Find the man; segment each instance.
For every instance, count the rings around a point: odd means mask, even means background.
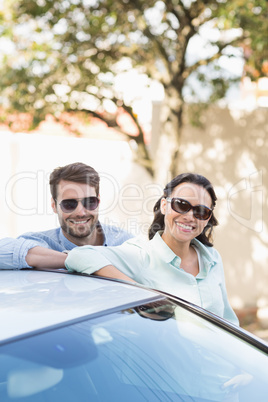
[[[36,267],[39,268],[58,268],[63,267],[67,252],[77,246],[92,245],[117,246],[133,236],[129,233],[111,225],[100,224],[98,217],[98,209],[100,200],[99,191],[99,185],[100,179],[98,173],[91,167],[82,163],[74,163],[63,167],[56,168],[50,175],[51,205],[53,210],[58,216],[60,227],[51,230],[40,232],[29,232],[22,235],[15,239],[7,238],[0,240],[0,269],[16,269]]]

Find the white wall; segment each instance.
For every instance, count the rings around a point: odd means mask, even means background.
[[[115,224],[131,231],[135,234],[145,233],[149,225],[145,223],[151,219],[152,204],[148,205],[144,202],[150,192],[154,195],[155,200],[158,188],[152,187],[150,178],[143,169],[132,161],[132,154],[127,141],[113,141],[34,134],[14,134],[7,132],[0,132],[1,193],[0,204],[2,214],[0,233],[0,237],[15,237],[27,231],[36,231],[49,229],[58,225],[56,216],[52,211],[50,205],[49,175],[54,168],[78,161],[91,165],[98,171],[101,177],[101,184],[100,191],[101,195],[100,216],[103,222]]]

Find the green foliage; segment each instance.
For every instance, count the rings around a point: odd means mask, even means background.
[[[227,2],[225,7],[219,14],[219,21],[227,29],[240,27],[243,32],[240,43],[243,49],[246,63],[245,68],[245,72],[253,80],[257,79],[262,76],[267,76],[268,72],[268,66],[267,68],[268,58],[267,38],[268,30],[268,13],[267,0],[251,0],[247,1],[241,0],[234,0],[231,2]]]
[[[146,75],[150,85],[150,79],[160,82],[164,87],[170,112],[168,120],[174,122],[174,131],[179,134],[182,123],[183,107],[186,100],[204,105],[224,97],[230,85],[241,76],[223,67],[222,60],[245,56],[246,66],[244,73],[256,78],[265,74],[267,23],[267,0],[235,0],[231,1],[217,0],[158,0],[14,0],[5,2],[0,14],[1,30],[2,34],[10,38],[10,45],[13,49],[2,56],[0,91],[3,106],[7,112],[27,112],[33,116],[32,127],[36,126],[49,113],[57,118],[65,111],[81,111],[94,114],[106,121],[108,125],[114,125],[115,120],[107,115],[107,104],[115,110],[119,106],[129,112],[136,123],[140,134],[136,141],[144,144],[142,130],[132,110],[131,98],[116,89],[115,83],[117,75],[133,68]],[[199,47],[193,55],[190,50],[194,40],[199,39]]]

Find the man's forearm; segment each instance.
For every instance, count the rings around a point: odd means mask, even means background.
[[[64,268],[65,266],[65,261],[67,257],[67,254],[57,251],[38,246],[31,248],[28,252],[26,256],[26,261],[31,267],[42,268]]]

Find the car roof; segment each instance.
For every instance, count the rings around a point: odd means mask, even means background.
[[[26,269],[22,270],[0,270],[0,344],[16,340],[42,332],[73,324],[77,322],[135,307],[156,301],[163,301],[167,298],[185,309],[211,322],[261,350],[268,354],[267,343],[245,330],[187,301],[168,294],[147,288],[143,285],[123,282],[118,280],[71,273],[65,270],[43,270]]]
[[[51,329],[69,322],[72,323],[84,317],[86,318],[132,307],[165,298],[156,292],[145,289],[141,287],[116,281],[93,277],[75,275],[63,273],[49,272],[30,270],[2,270],[0,274],[0,321],[1,325],[0,342],[11,340],[46,329]]]

